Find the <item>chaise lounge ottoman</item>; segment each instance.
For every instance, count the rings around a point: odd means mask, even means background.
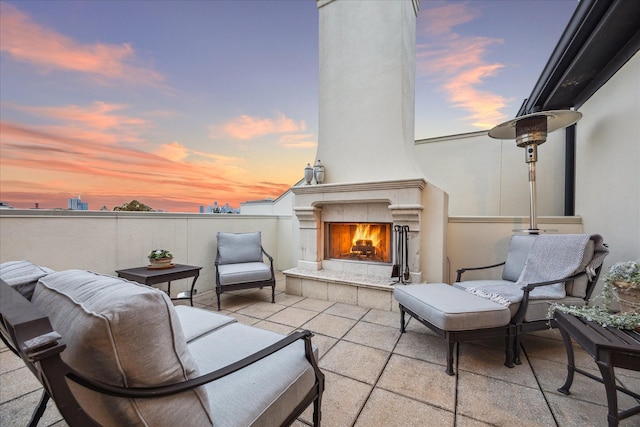
[[[445,339],[448,345],[447,350],[447,364],[446,371],[449,375],[453,375],[453,352],[456,342],[504,335],[507,340],[505,365],[513,368],[513,347],[512,343],[515,333],[510,325],[511,314],[509,308],[496,302],[472,294],[444,283],[399,286],[394,288],[394,297],[398,301],[401,313],[401,333],[405,333],[405,312]]]

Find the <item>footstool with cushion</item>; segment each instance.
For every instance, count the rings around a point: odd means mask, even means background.
[[[507,340],[505,360],[505,365],[513,368],[513,347],[512,343],[515,333],[510,325],[511,314],[509,308],[499,303],[472,294],[444,283],[403,285],[394,288],[394,297],[398,301],[401,313],[401,332],[405,333],[405,313],[407,313],[443,338],[448,343],[446,371],[449,375],[453,375],[453,353],[456,342],[474,340],[487,337],[504,336]]]

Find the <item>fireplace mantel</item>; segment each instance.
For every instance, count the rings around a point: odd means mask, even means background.
[[[290,190],[296,195],[318,194],[331,193],[356,192],[361,191],[365,192],[391,190],[410,190],[412,189],[421,191],[426,187],[427,183],[424,179],[409,179],[407,180],[399,180],[368,182],[362,182],[331,184],[302,185],[294,187]],[[370,196],[367,200],[371,200]]]

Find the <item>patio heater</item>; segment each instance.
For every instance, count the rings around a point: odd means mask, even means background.
[[[574,124],[583,117],[581,113],[570,110],[549,110],[530,114],[518,117],[496,126],[489,131],[489,136],[496,139],[515,139],[517,146],[525,149],[525,160],[528,166],[529,176],[530,208],[530,218],[529,229],[525,231],[529,234],[538,234],[536,207],[535,164],[537,160],[537,147],[546,141],[547,134]]]

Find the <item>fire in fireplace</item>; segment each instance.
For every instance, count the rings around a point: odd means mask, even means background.
[[[343,223],[334,222],[326,224],[325,231],[325,259],[343,259],[369,261],[387,263],[391,263],[391,224],[385,223]]]

